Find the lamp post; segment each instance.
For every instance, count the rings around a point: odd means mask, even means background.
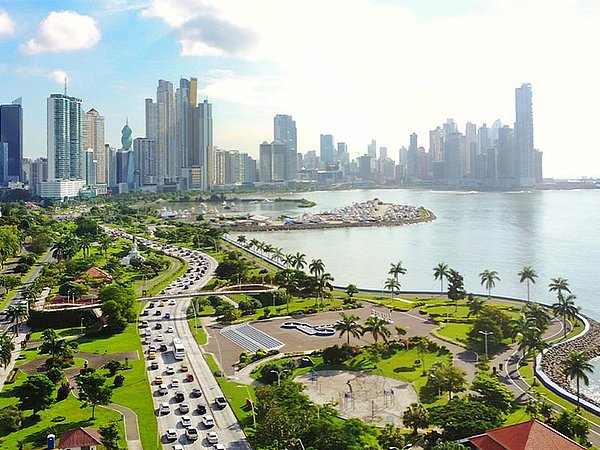
[[[285,372],[286,370],[287,369],[279,370],[275,370],[273,369],[268,372],[273,373],[277,375],[277,378],[278,388],[280,385],[281,374]]]
[[[488,358],[488,337],[489,335],[493,335],[494,333],[490,331],[485,331],[479,330],[478,332],[483,335],[484,335],[484,345],[485,349],[486,361]]]
[[[248,399],[250,403],[252,414],[253,422],[253,426],[256,427],[256,419],[255,414],[254,403],[250,394],[250,393],[249,389],[247,385],[239,385],[236,387],[241,388],[245,388],[247,392]]]

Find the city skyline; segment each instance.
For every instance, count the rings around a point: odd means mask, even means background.
[[[198,102],[207,98],[214,106],[214,143],[217,147],[245,152],[258,159],[259,143],[271,137],[274,115],[289,114],[298,123],[297,152],[318,151],[320,134],[330,134],[346,144],[352,158],[365,153],[372,138],[394,158],[400,146],[409,146],[409,134],[416,133],[423,146],[434,127],[453,117],[462,132],[467,122],[490,125],[497,119],[513,128],[516,120],[512,91],[523,82],[534,85],[535,148],[544,152],[544,175],[557,177],[600,176],[598,161],[589,129],[593,129],[595,104],[600,100],[600,93],[593,82],[600,72],[595,62],[583,57],[600,41],[600,34],[594,29],[595,18],[600,18],[600,8],[591,2],[488,2],[484,5],[467,0],[447,6],[442,3],[344,1],[344,16],[337,15],[339,5],[335,0],[318,10],[315,2],[303,2],[302,8],[293,8],[294,3],[258,2],[251,7],[241,2],[193,2],[204,7],[204,14],[193,13],[178,0],[85,2],[61,1],[52,10],[45,4],[0,0],[0,49],[10,62],[0,65],[4,88],[0,104],[23,96],[25,157],[45,156],[45,99],[52,93],[62,91],[65,76],[69,78],[69,94],[83,99],[84,110],[95,108],[106,118],[106,142],[118,148],[121,127],[128,117],[135,138],[145,136],[144,98],[152,98],[157,79],[178,79],[182,73],[198,77]],[[311,18],[311,35],[290,33],[305,22]],[[259,16],[267,9],[279,19],[274,25]],[[571,31],[555,37],[559,22]],[[363,24],[364,32],[351,36],[356,24]]]

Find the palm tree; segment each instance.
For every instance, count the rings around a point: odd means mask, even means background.
[[[523,313],[530,319],[535,327],[542,331],[546,330],[550,321],[550,317],[544,308],[540,305],[536,303],[530,302],[532,303],[527,303],[523,309]]]
[[[309,265],[309,270],[312,275],[316,277],[318,277],[324,272],[325,266],[322,260],[320,259],[313,259]]]
[[[12,357],[12,352],[15,347],[12,338],[8,335],[8,331],[4,331],[0,336],[0,362],[5,370],[10,363]]]
[[[238,235],[237,238],[237,242],[243,246],[244,246],[247,240],[245,235]]]
[[[342,320],[338,320],[334,326],[335,330],[340,332],[340,339],[345,333],[347,338],[347,345],[349,346],[351,336],[357,339],[361,337],[361,327],[358,322],[359,317],[355,315],[351,315],[349,316],[342,312],[340,315]]]
[[[107,234],[103,234],[99,236],[98,241],[100,247],[103,253],[105,258],[106,258],[108,249],[113,241],[113,238]]]
[[[275,247],[273,245],[269,244],[263,244],[262,249],[263,253],[267,255],[271,255],[273,252]]]
[[[321,306],[323,303],[323,298],[325,289],[332,291],[334,286],[330,283],[335,279],[328,273],[326,272],[321,274],[317,277],[315,277],[315,283],[318,297],[321,301]]]
[[[19,304],[11,306],[7,309],[6,317],[11,323],[14,322],[16,323],[16,328],[15,333],[17,337],[19,334],[19,330],[22,319],[25,319],[28,315],[27,307],[23,304],[19,303]]]
[[[391,333],[387,326],[387,322],[383,319],[375,316],[371,316],[366,319],[365,324],[362,329],[362,334],[370,333],[373,337],[376,343],[380,337],[385,341],[390,337]]]
[[[284,259],[284,254],[281,248],[276,248],[278,247],[274,248],[272,252],[272,259],[278,262],[282,262]]]
[[[92,238],[88,236],[85,236],[79,240],[79,248],[82,250],[83,254],[85,260],[89,257],[90,249],[92,245]]]
[[[448,278],[450,268],[449,267],[445,262],[440,262],[437,266],[433,268],[434,274],[434,278],[435,280],[440,279],[441,286],[440,293],[441,294],[445,293],[444,292],[444,286],[443,288],[444,278]]]
[[[305,254],[298,252],[293,256],[293,267],[298,270],[302,270],[305,266],[306,265]]]
[[[567,360],[563,364],[563,370],[567,379],[576,380],[577,402],[579,410],[580,406],[580,380],[582,380],[587,387],[589,384],[589,379],[586,373],[592,373],[594,368],[586,351],[571,351],[568,356]]]
[[[520,278],[520,283],[526,281],[527,291],[527,297],[528,303],[530,300],[530,282],[535,284],[535,280],[538,276],[534,269],[530,266],[524,266],[522,270],[518,274]]]
[[[511,338],[513,343],[514,343],[519,334],[524,335],[530,327],[535,327],[535,323],[532,317],[528,316],[523,312],[518,316],[520,317],[510,320]]]
[[[555,317],[562,316],[563,322],[564,338],[566,338],[567,332],[566,323],[567,319],[575,320],[580,308],[575,306],[574,301],[577,297],[575,295],[571,294],[565,297],[562,293],[558,293],[557,298],[558,301],[552,305],[553,312]]]
[[[388,274],[393,276],[396,281],[398,281],[399,274],[400,275],[405,275],[407,271],[407,269],[402,266],[402,261],[398,261],[398,263],[391,263],[390,265],[390,269],[388,272]]]
[[[532,326],[525,331],[519,344],[518,350],[522,350],[524,357],[527,352],[531,351],[533,352],[532,357],[534,364],[534,369],[535,367],[536,353],[542,350],[549,345],[544,341],[542,336],[543,332],[539,328]]]
[[[392,298],[396,290],[399,290],[401,286],[399,282],[394,278],[389,278],[385,281],[384,288],[389,290],[391,298]]]
[[[561,293],[564,291],[570,293],[571,293],[567,279],[560,277],[556,277],[558,278],[552,278],[550,284],[548,285],[549,289],[549,292],[554,292]]]
[[[485,285],[485,287],[488,291],[488,298],[491,298],[491,291],[495,286],[495,282],[501,280],[498,276],[498,272],[493,270],[491,271],[487,269],[479,274],[481,281],[480,283],[482,286]]]
[[[288,254],[286,254],[283,261],[285,267],[288,268],[292,267],[294,264],[294,255]]]
[[[417,435],[419,428],[427,428],[429,425],[429,415],[427,410],[422,404],[418,403],[413,403],[408,406],[408,408],[404,411],[402,420],[404,425],[413,429],[413,434]]]
[[[248,247],[250,249],[258,249],[259,242],[256,238],[252,238],[249,242]]]
[[[480,312],[484,309],[485,305],[485,300],[480,297],[476,297],[471,294],[469,294],[467,301],[467,305],[469,309],[468,317],[472,316],[470,315],[478,316]]]

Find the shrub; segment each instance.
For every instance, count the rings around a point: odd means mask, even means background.
[[[64,377],[64,373],[61,368],[54,366],[47,371],[46,375],[55,385],[59,383],[63,378]]]
[[[113,384],[116,387],[122,387],[124,383],[125,379],[125,377],[121,374],[117,375],[116,375],[114,379]]]
[[[66,399],[70,393],[71,387],[68,382],[62,382],[57,391],[57,401],[60,401]]]
[[[116,360],[112,360],[108,361],[103,367],[109,371],[109,376],[114,376],[118,370],[122,369],[122,365],[120,361]]]

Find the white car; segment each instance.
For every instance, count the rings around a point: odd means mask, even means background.
[[[170,407],[169,403],[165,402],[161,402],[159,408],[159,415],[163,415],[171,413],[170,412]]]
[[[214,426],[215,424],[213,416],[209,415],[204,415],[201,420],[204,426],[208,428],[210,428]]]
[[[190,407],[189,403],[184,402],[179,405],[179,409],[181,413],[189,413]]]
[[[225,450],[225,446],[223,444],[219,443],[218,443],[213,446],[213,450]]]
[[[173,366],[167,366],[166,369],[166,373],[167,375],[171,375],[175,373],[175,370]]]
[[[176,444],[171,446],[171,450],[184,450],[184,449],[183,445],[179,444]]]
[[[191,426],[192,424],[192,420],[190,416],[186,415],[185,415],[181,417],[181,423],[183,427],[187,428]]]
[[[177,432],[175,428],[170,428],[166,430],[166,432],[165,436],[167,441],[172,441],[177,440],[178,436],[177,437]]]
[[[218,435],[216,432],[212,432],[212,431],[207,433],[207,440],[210,444],[214,444],[218,443],[219,439]]]
[[[162,342],[164,339],[164,338],[163,334],[158,334],[155,340],[158,342]]]
[[[172,300],[169,300],[168,305],[171,305],[172,306],[176,304],[176,303],[174,299],[170,299]]]
[[[171,380],[171,387],[174,388],[178,388],[179,386],[179,380],[174,378],[172,379]]]
[[[169,326],[166,331],[168,333],[173,333],[174,331],[174,330],[173,326]]]
[[[168,388],[166,384],[160,384],[158,389],[158,393],[161,395],[163,395],[167,393],[168,392]]]

